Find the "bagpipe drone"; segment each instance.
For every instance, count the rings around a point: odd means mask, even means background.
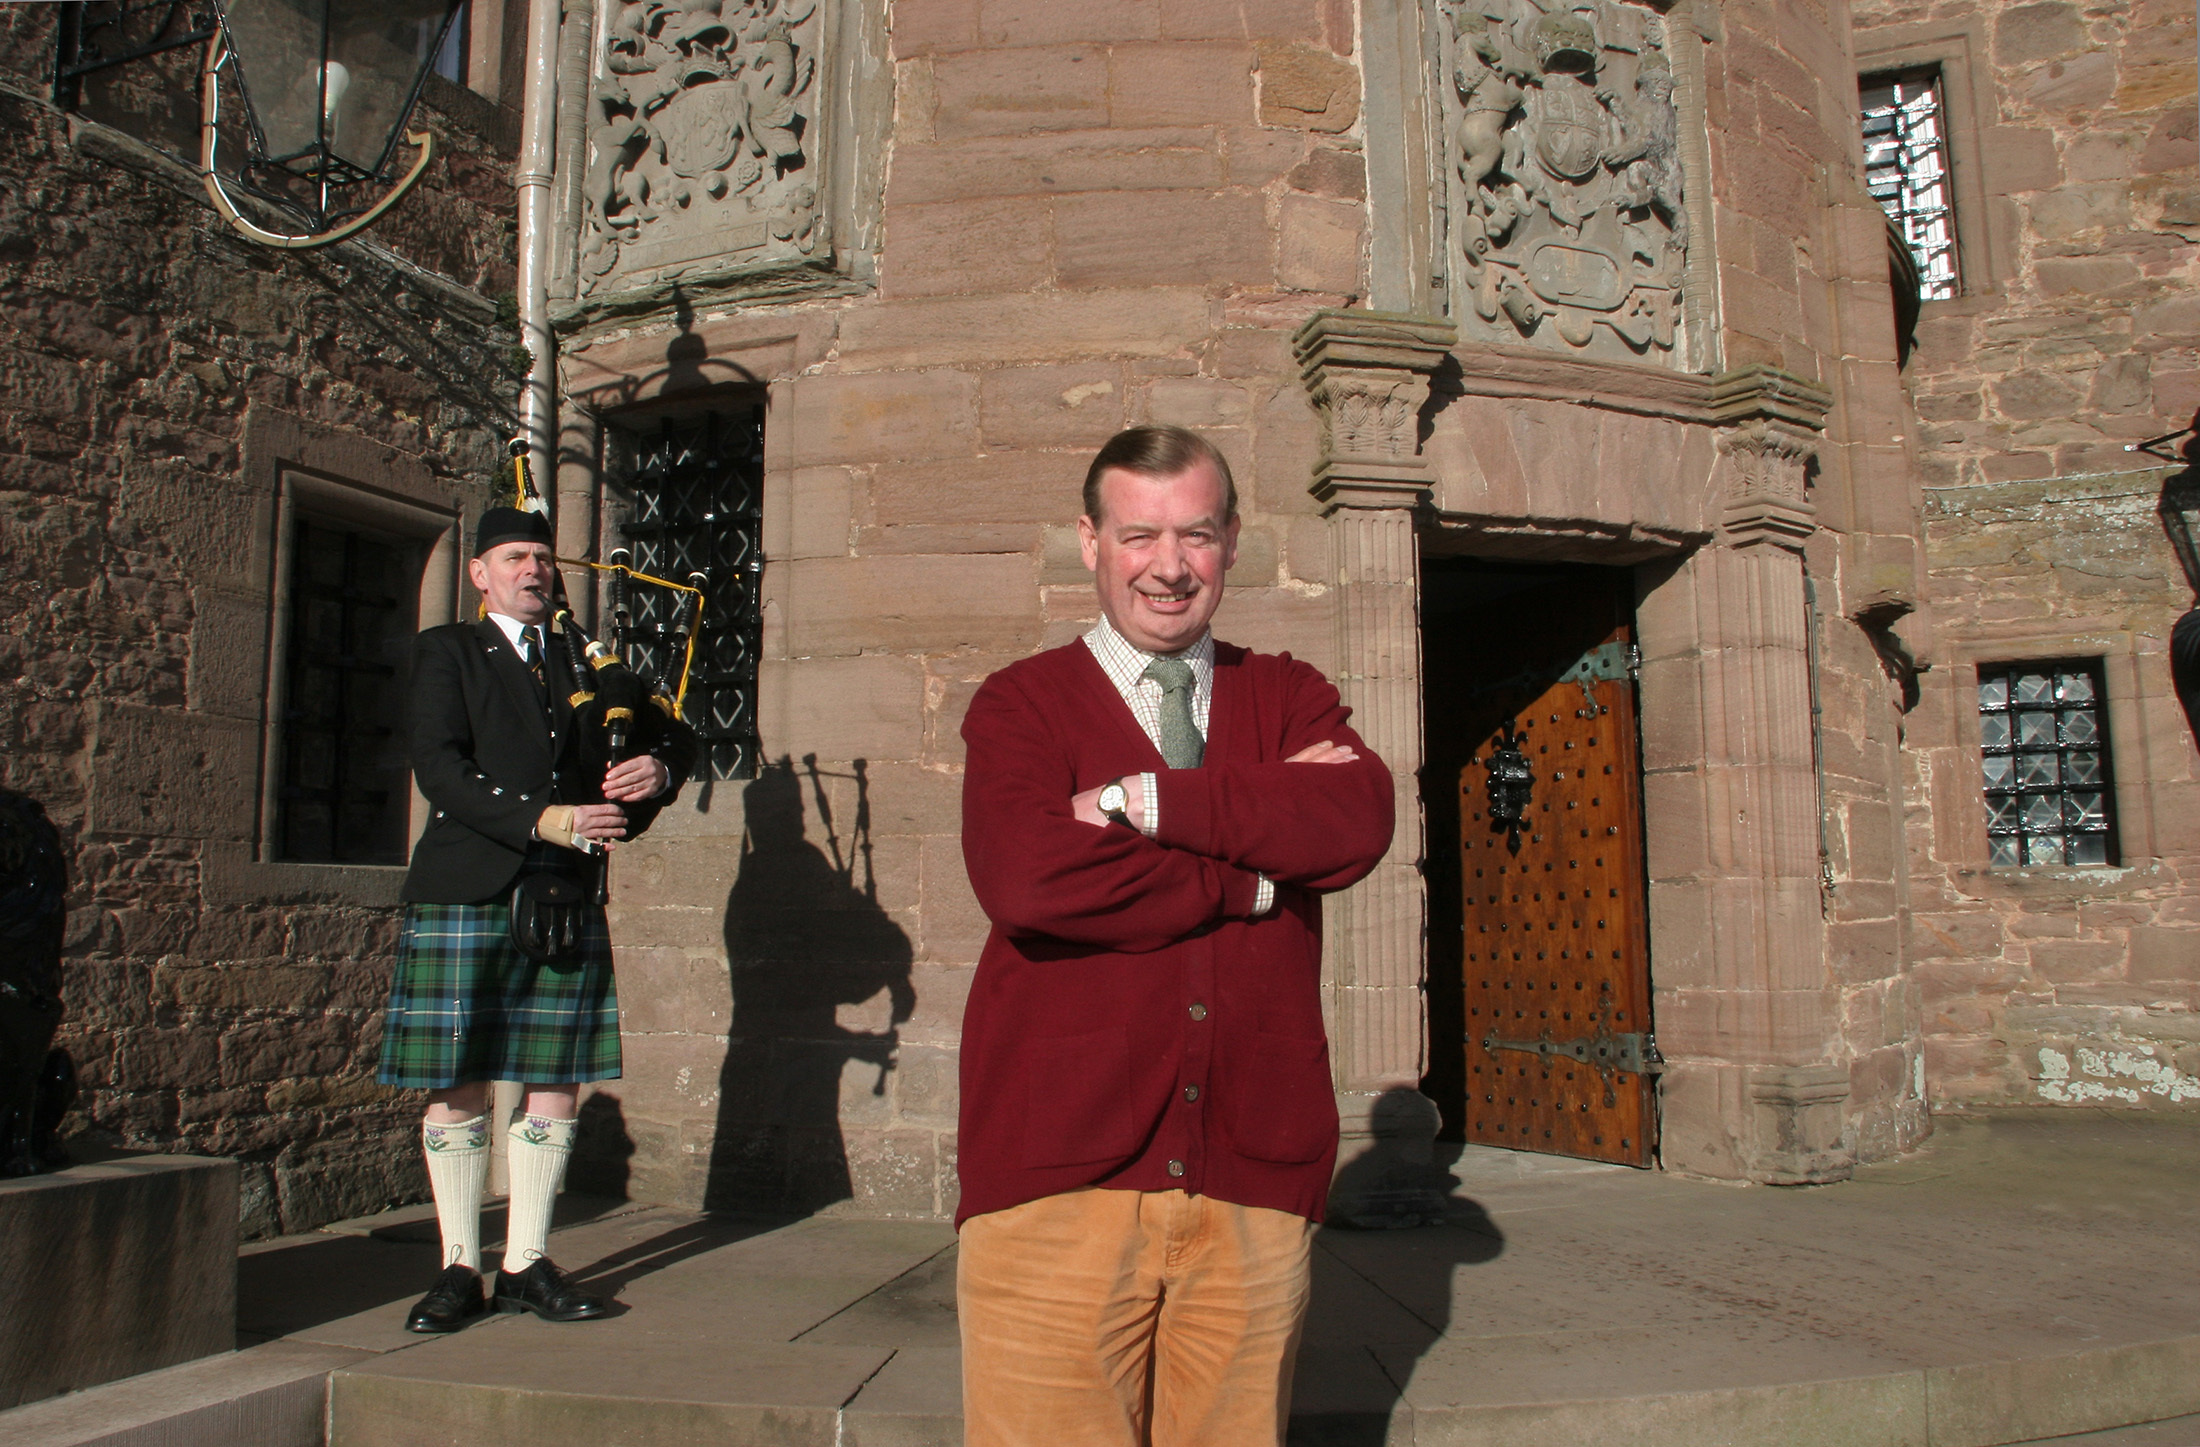
[[[598,780],[619,763],[646,754],[666,760],[677,777],[696,757],[699,740],[682,714],[696,649],[696,634],[705,601],[703,573],[692,573],[685,584],[634,571],[630,555],[623,549],[612,552],[609,561],[555,557],[560,568],[551,621],[563,642],[575,690],[570,696],[577,777]],[[634,629],[630,589],[636,584],[667,589],[678,596],[671,625],[656,635],[680,661],[678,685],[670,689],[651,673],[628,662],[627,656]],[[563,571],[566,566],[607,573],[606,602],[610,643],[598,641],[576,619],[566,594]],[[529,475],[524,442],[513,440],[515,506],[541,512],[543,503]],[[608,901],[608,858],[600,857],[594,901],[600,905]],[[601,854],[601,850],[576,840],[583,852]]]

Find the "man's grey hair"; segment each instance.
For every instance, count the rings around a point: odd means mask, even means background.
[[[1100,483],[1105,472],[1115,468],[1146,478],[1172,478],[1205,461],[1212,464],[1225,485],[1224,523],[1236,518],[1238,509],[1237,493],[1229,463],[1220,450],[1196,432],[1177,426],[1140,426],[1118,432],[1103,445],[1088,468],[1081,495],[1085,515],[1097,524],[1101,519]]]

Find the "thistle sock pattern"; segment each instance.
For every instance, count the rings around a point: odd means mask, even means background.
[[[484,1115],[453,1123],[423,1122],[423,1153],[435,1203],[442,1242],[444,1266],[461,1265],[478,1272],[480,1268],[480,1210],[489,1167],[488,1117]]]
[[[1199,768],[1204,752],[1204,740],[1193,715],[1193,690],[1194,672],[1191,664],[1179,658],[1158,657],[1152,660],[1142,676],[1159,684],[1163,691],[1159,710],[1160,732],[1159,749],[1171,769]]]
[[[544,1257],[553,1204],[562,1183],[575,1132],[575,1122],[524,1113],[513,1122],[509,1135],[510,1194],[508,1228],[501,1270],[515,1274],[526,1270],[529,1264]]]

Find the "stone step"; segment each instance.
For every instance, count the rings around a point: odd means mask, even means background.
[[[567,1357],[565,1373],[546,1366],[557,1338],[532,1323],[485,1323],[463,1350],[414,1350],[337,1371],[331,1381],[329,1447],[432,1447],[489,1440],[525,1441],[532,1447],[668,1447],[701,1441],[732,1447],[817,1443],[862,1447],[953,1447],[961,1441],[958,1356],[952,1349],[857,1347],[794,1342],[622,1340]],[[1530,1441],[1610,1441],[1637,1447],[2017,1447],[2056,1441],[2105,1447],[2200,1447],[2199,1415],[2153,1424],[2200,1398],[2200,1337],[2043,1359],[1719,1389],[1543,1401],[1436,1404],[1403,1400],[1370,1357],[1357,1380],[1349,1356],[1304,1362],[1290,1440],[1297,1447],[1504,1447]]]
[[[223,1353],[0,1412],[0,1442],[10,1447],[318,1447],[325,1441],[327,1388],[330,1373],[373,1355],[369,1352],[278,1340],[244,1350]]]

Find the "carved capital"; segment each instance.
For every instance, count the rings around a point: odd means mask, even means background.
[[[1711,381],[1708,400],[1713,420],[1726,425],[1718,449],[1727,457],[1728,483],[1721,528],[1735,546],[1773,545],[1797,551],[1816,528],[1815,509],[1808,496],[1808,472],[1832,400],[1828,390],[1773,367],[1758,365],[1722,374]]]
[[[1456,338],[1456,330],[1446,322],[1406,315],[1337,308],[1314,314],[1293,337],[1303,382],[1323,422],[1322,452],[1310,489],[1329,507],[1415,508],[1426,500],[1432,486],[1419,444],[1419,415],[1429,396],[1431,380]]]
[[[1807,470],[1818,446],[1815,434],[1784,423],[1758,419],[1723,433],[1719,440],[1720,451],[1727,457],[1728,487],[1721,527],[1736,546],[1774,545],[1800,551],[1802,543],[1816,528],[1815,509],[1807,496]]]

